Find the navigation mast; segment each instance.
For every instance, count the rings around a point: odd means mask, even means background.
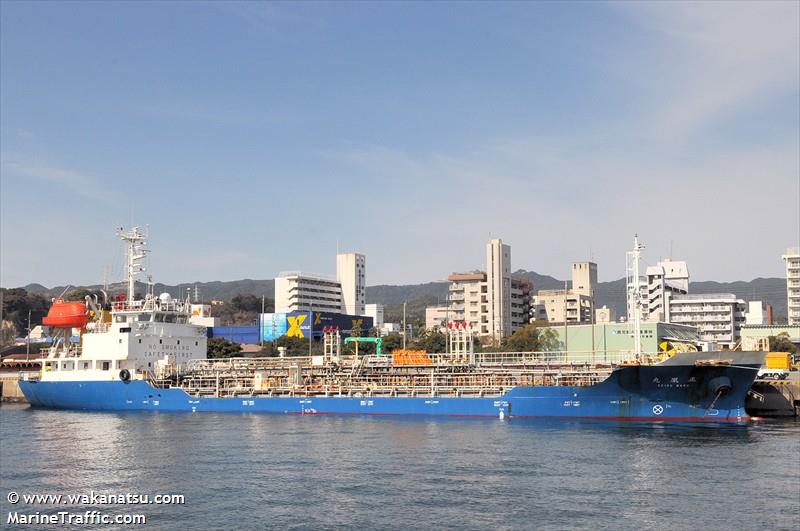
[[[642,353],[641,337],[642,299],[640,280],[640,253],[646,247],[638,242],[638,234],[635,234],[633,250],[626,252],[626,270],[628,319],[629,324],[633,319],[634,333],[634,352],[636,361],[641,361]]]
[[[146,270],[141,264],[148,251],[145,247],[146,245],[146,233],[142,228],[137,226],[127,232],[122,228],[117,229],[117,234],[120,239],[126,242],[127,246],[127,276],[128,288],[127,299],[129,303],[134,300],[135,284],[136,275]]]

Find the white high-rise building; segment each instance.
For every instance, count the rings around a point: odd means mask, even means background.
[[[342,299],[342,304],[340,312],[351,315],[364,315],[365,309],[365,293],[366,289],[365,256],[357,253],[341,253],[337,255],[336,270],[336,277],[341,285]]]
[[[298,271],[280,272],[275,279],[275,312],[280,313],[296,311],[325,311],[335,313],[341,313],[342,305],[342,291],[340,283],[333,278],[322,275],[305,273]]]
[[[773,324],[769,320],[770,313],[765,302],[761,301],[749,301],[747,304],[747,310],[745,316],[745,325],[769,325]]]
[[[487,313],[487,292],[486,273],[481,271],[466,273],[454,273],[447,277],[451,283],[449,287],[449,311],[448,320],[456,322],[465,322],[482,337],[490,335]]]
[[[584,261],[580,262],[573,262],[572,267],[572,292],[585,295],[591,298],[594,294],[594,290],[597,283],[597,264],[590,261]]]
[[[487,313],[489,333],[496,342],[503,337],[511,334],[511,273],[510,269],[511,255],[510,246],[502,243],[502,239],[493,239],[486,245],[487,287]]]
[[[669,323],[696,326],[701,340],[710,344],[715,343],[720,346],[730,348],[734,347],[740,336],[740,330],[745,321],[746,304],[744,300],[738,298],[733,294],[700,294],[690,295],[673,295],[669,306],[670,310]]]
[[[491,339],[495,344],[516,330],[529,324],[531,282],[526,278],[511,277],[511,255],[510,246],[503,244],[501,239],[493,239],[487,244],[486,251],[487,271],[476,271],[468,273],[455,273],[449,276],[449,320],[466,322],[475,330],[478,336]]]
[[[364,316],[372,317],[373,321],[373,327],[379,330],[383,329],[384,321],[384,305],[380,304],[365,304],[365,309]]]
[[[800,325],[800,248],[789,248],[782,257],[786,264],[787,292],[787,313],[789,325]]]
[[[655,266],[651,266],[646,269],[647,285],[647,292],[644,296],[645,318],[650,321],[669,321],[670,312],[669,307],[673,295],[686,295],[689,290],[689,276],[688,267],[685,261],[664,260],[658,262]]]

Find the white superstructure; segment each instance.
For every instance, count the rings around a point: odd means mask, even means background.
[[[135,278],[143,271],[142,262],[145,256],[146,235],[138,226],[127,232],[121,229],[117,232],[128,248],[127,269],[127,294],[119,294],[113,302],[101,302],[96,298],[86,297],[85,306],[89,321],[81,331],[79,344],[70,342],[71,329],[65,328],[57,333],[52,347],[43,351],[41,381],[101,381],[156,378],[168,370],[180,370],[190,360],[206,358],[206,327],[190,324],[191,304],[188,297],[184,300],[174,299],[166,293],[155,296],[150,292],[143,298],[135,299]],[[65,303],[59,300],[54,302],[54,309],[63,306],[80,307],[80,303]]]

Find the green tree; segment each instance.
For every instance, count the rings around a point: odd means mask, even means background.
[[[251,294],[236,293],[229,302],[219,305],[214,305],[211,311],[211,315],[218,318],[222,326],[249,326],[257,324],[259,314],[261,313],[262,301],[261,297]],[[274,300],[266,298],[264,308],[267,313],[274,311]]]
[[[277,339],[274,343],[275,347],[285,347],[288,356],[309,356],[309,338],[289,337],[285,335]],[[323,344],[319,341],[312,341],[311,346],[311,355],[319,355],[323,353]]]
[[[358,352],[359,356],[366,355],[374,355],[376,351],[375,345],[374,343],[358,342]],[[350,342],[345,346],[344,353],[347,354],[355,354],[356,350],[356,342]],[[350,336],[353,337],[361,337],[359,336]]]
[[[278,357],[279,353],[275,345],[272,342],[268,342],[263,345],[259,351],[254,354],[254,357]]]
[[[356,320],[351,329],[350,336],[351,337],[361,337],[362,331],[362,327],[359,321],[361,320]]]
[[[87,295],[91,297],[94,301],[95,294],[102,305],[103,300],[103,296],[101,290],[92,290],[85,288],[75,288],[67,291],[64,296],[64,300],[69,301],[73,301],[84,302]]]
[[[424,350],[429,353],[442,353],[446,352],[447,338],[444,333],[437,331],[429,330],[424,332],[422,336],[417,339],[414,343],[414,348]]]
[[[383,348],[384,352],[389,353],[402,348],[402,335],[393,333],[383,336]]]
[[[797,345],[791,342],[789,334],[786,331],[775,336],[769,336],[768,340],[769,344],[769,350],[772,352],[784,352],[792,354],[797,353]]]
[[[210,359],[215,359],[237,357],[242,357],[241,346],[238,344],[222,338],[215,337],[208,340],[207,345],[207,357]]]
[[[517,352],[546,351],[557,349],[557,334],[551,328],[541,326],[536,323],[532,323],[514,332],[511,336],[504,339],[502,343],[503,350]]]
[[[25,335],[28,324],[29,311],[31,327],[41,324],[42,318],[47,312],[51,304],[50,300],[39,294],[31,294],[22,288],[14,288],[12,289],[0,288],[0,299],[2,302],[2,310],[0,313],[2,320],[10,322],[13,329],[10,336],[17,335]]]
[[[238,311],[247,312],[256,312],[260,314],[262,299],[252,294],[245,294],[239,293],[232,297],[230,302],[233,308]]]

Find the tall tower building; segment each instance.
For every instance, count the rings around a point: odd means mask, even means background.
[[[511,316],[512,312],[511,299],[511,253],[510,246],[502,243],[502,239],[493,239],[486,245],[487,287],[487,312],[489,332],[495,342],[499,341],[503,337],[511,334]]]
[[[787,313],[789,325],[800,325],[800,248],[789,248],[782,257],[786,264],[787,292]]]
[[[572,292],[592,297],[593,292],[597,284],[597,264],[590,261],[585,261],[581,262],[573,262],[572,267]]]
[[[342,307],[341,311],[346,314],[355,315],[364,315],[365,311],[365,293],[366,287],[365,256],[357,253],[341,253],[337,255],[336,279],[341,284],[342,300]]]

